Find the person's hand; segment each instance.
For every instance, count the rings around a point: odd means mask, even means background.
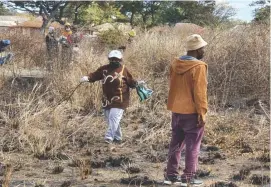
[[[80,83],[89,82],[89,77],[88,76],[84,76],[80,79]]]
[[[205,126],[205,122],[201,120],[200,119],[197,125],[198,128],[204,127]]]
[[[201,118],[203,117],[199,116],[197,127],[200,128],[205,126],[205,121]]]
[[[141,80],[139,81],[137,81],[137,85],[141,85],[145,84],[145,81]]]

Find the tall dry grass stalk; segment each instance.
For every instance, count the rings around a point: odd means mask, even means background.
[[[9,187],[10,185],[12,173],[13,172],[13,168],[11,164],[7,164],[5,169],[2,185],[4,187]]]
[[[63,150],[81,147],[100,141],[105,128],[103,117],[98,115],[101,110],[101,87],[99,83],[89,84],[84,84],[78,88],[70,100],[57,105],[62,98],[68,95],[73,88],[77,85],[80,77],[96,70],[100,66],[107,63],[107,51],[98,50],[93,43],[84,41],[80,47],[82,52],[78,63],[72,64],[66,63],[65,68],[56,70],[39,81],[29,78],[25,79],[21,78],[16,79],[1,77],[0,122],[2,151],[14,151],[21,150],[39,157],[53,157]],[[214,30],[206,31],[203,35],[204,39],[209,43],[204,60],[209,66],[208,84],[211,109],[217,109],[236,102],[241,99],[245,100],[258,99],[269,102],[269,28],[263,25],[247,26],[241,31],[228,30],[224,31]],[[185,39],[189,33],[182,33],[168,27],[163,33],[142,33],[126,50],[124,56],[124,62],[135,78],[145,80],[154,91],[153,97],[144,103],[140,103],[135,92],[132,93],[131,105],[128,109],[123,123],[127,124],[134,123],[142,124],[145,130],[139,141],[143,145],[155,144],[161,146],[168,144],[170,132],[170,115],[166,110],[166,106],[168,87],[168,71],[171,60],[175,57],[185,54]],[[20,36],[11,36],[14,51],[16,55],[13,63],[18,67],[32,68],[45,66],[45,49],[42,38],[35,40],[24,39]],[[218,135],[213,124],[218,122],[212,115],[207,137]],[[250,119],[242,118],[245,124]],[[232,133],[239,135],[235,129]]]

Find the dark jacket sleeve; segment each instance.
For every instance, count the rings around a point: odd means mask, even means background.
[[[125,78],[129,87],[131,88],[135,88],[137,84],[137,81],[133,79],[132,75],[130,73],[126,67],[126,73]]]
[[[103,79],[103,68],[102,67],[98,69],[97,69],[95,72],[91,73],[88,75],[90,83],[91,82],[93,82],[98,81]]]

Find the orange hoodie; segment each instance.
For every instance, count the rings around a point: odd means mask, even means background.
[[[207,64],[195,58],[188,56],[183,57],[174,59],[171,65],[170,72],[170,88],[169,92],[167,108],[171,111],[175,113],[186,114],[192,114],[197,113],[202,120],[205,121],[205,116],[207,112]]]
[[[72,34],[72,31],[68,31],[64,30],[63,29],[62,34],[64,37],[67,37]]]

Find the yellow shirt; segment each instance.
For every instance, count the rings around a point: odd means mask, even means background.
[[[72,34],[72,31],[68,31],[64,30],[62,32],[62,36],[67,37]]]

